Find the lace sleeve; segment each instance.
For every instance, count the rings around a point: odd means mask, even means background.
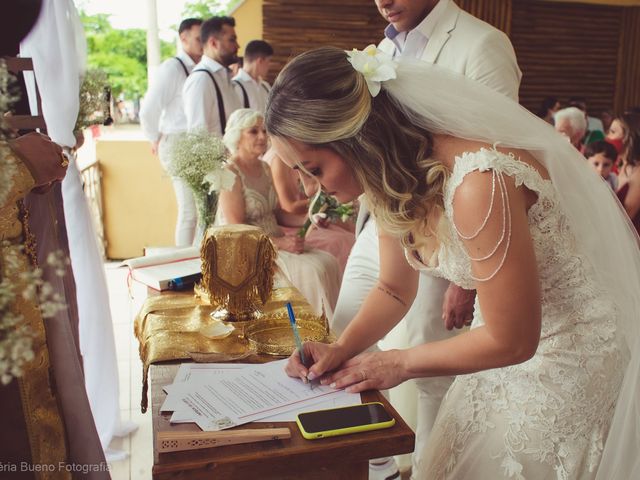
[[[530,224],[530,213],[534,214],[540,225],[546,224],[550,209],[556,204],[556,194],[552,183],[544,178],[533,166],[517,158],[510,152],[502,152],[494,148],[483,148],[475,152],[466,152],[457,158],[452,173],[445,186],[444,199],[445,213],[450,225],[450,233],[457,252],[454,269],[457,276],[466,276],[470,282],[485,282],[494,278],[509,260],[511,251],[521,248],[520,240],[533,241]],[[535,202],[531,194],[536,197]]]
[[[461,250],[472,264],[471,278],[477,282],[485,282],[494,278],[502,268],[507,258],[512,236],[512,216],[509,189],[503,173],[495,169],[481,171],[477,170],[467,173],[452,194],[450,205],[450,215],[453,231],[464,246]]]

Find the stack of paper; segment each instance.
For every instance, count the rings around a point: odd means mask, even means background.
[[[172,384],[164,387],[168,395],[161,408],[161,412],[174,412],[171,418],[171,423],[181,423],[194,422],[204,431],[216,431],[255,421],[275,422],[280,421],[295,421],[296,415],[301,412],[352,405],[361,403],[360,394],[348,394],[343,390],[337,390],[327,386],[304,384],[301,380],[288,377],[284,371],[284,360],[262,364],[182,364]]]

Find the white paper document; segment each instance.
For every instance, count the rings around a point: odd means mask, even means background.
[[[183,364],[173,384],[166,387],[168,396],[160,411],[175,411],[170,421],[174,423],[195,422],[205,431],[215,431],[254,421],[292,421],[299,412],[361,403],[360,394],[349,394],[342,390],[337,390],[327,386],[316,385],[312,388],[298,379],[288,377],[283,370],[287,359],[263,364]]]
[[[175,386],[179,384],[188,382],[194,385],[201,383],[205,383],[208,379],[226,374],[243,369],[247,364],[221,363],[199,364],[188,364],[186,363],[181,365],[174,379],[174,384],[166,385],[163,390],[168,394],[160,410],[162,412],[176,411],[185,406],[181,398],[181,392],[184,390]]]

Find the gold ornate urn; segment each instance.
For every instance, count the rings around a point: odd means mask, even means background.
[[[246,225],[227,225],[223,226],[210,227],[207,231],[201,247],[202,269],[202,281],[198,289],[201,296],[208,300],[215,308],[211,315],[214,319],[227,322],[243,322],[258,319],[261,315],[261,309],[272,293],[276,254],[275,248],[267,235],[258,227]]]

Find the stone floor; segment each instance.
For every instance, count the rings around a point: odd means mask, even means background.
[[[118,263],[107,263],[105,266],[113,320],[119,375],[121,420],[135,422],[138,426],[138,430],[126,438],[115,438],[109,449],[123,451],[129,455],[126,459],[110,463],[112,480],[136,480],[151,479],[151,468],[153,463],[152,444],[152,425],[150,411],[142,415],[140,408],[142,377],[142,366],[138,353],[138,344],[133,334],[133,320],[141,302],[139,289],[133,288],[138,294],[135,300],[130,297],[127,285],[127,269],[117,267]]]

